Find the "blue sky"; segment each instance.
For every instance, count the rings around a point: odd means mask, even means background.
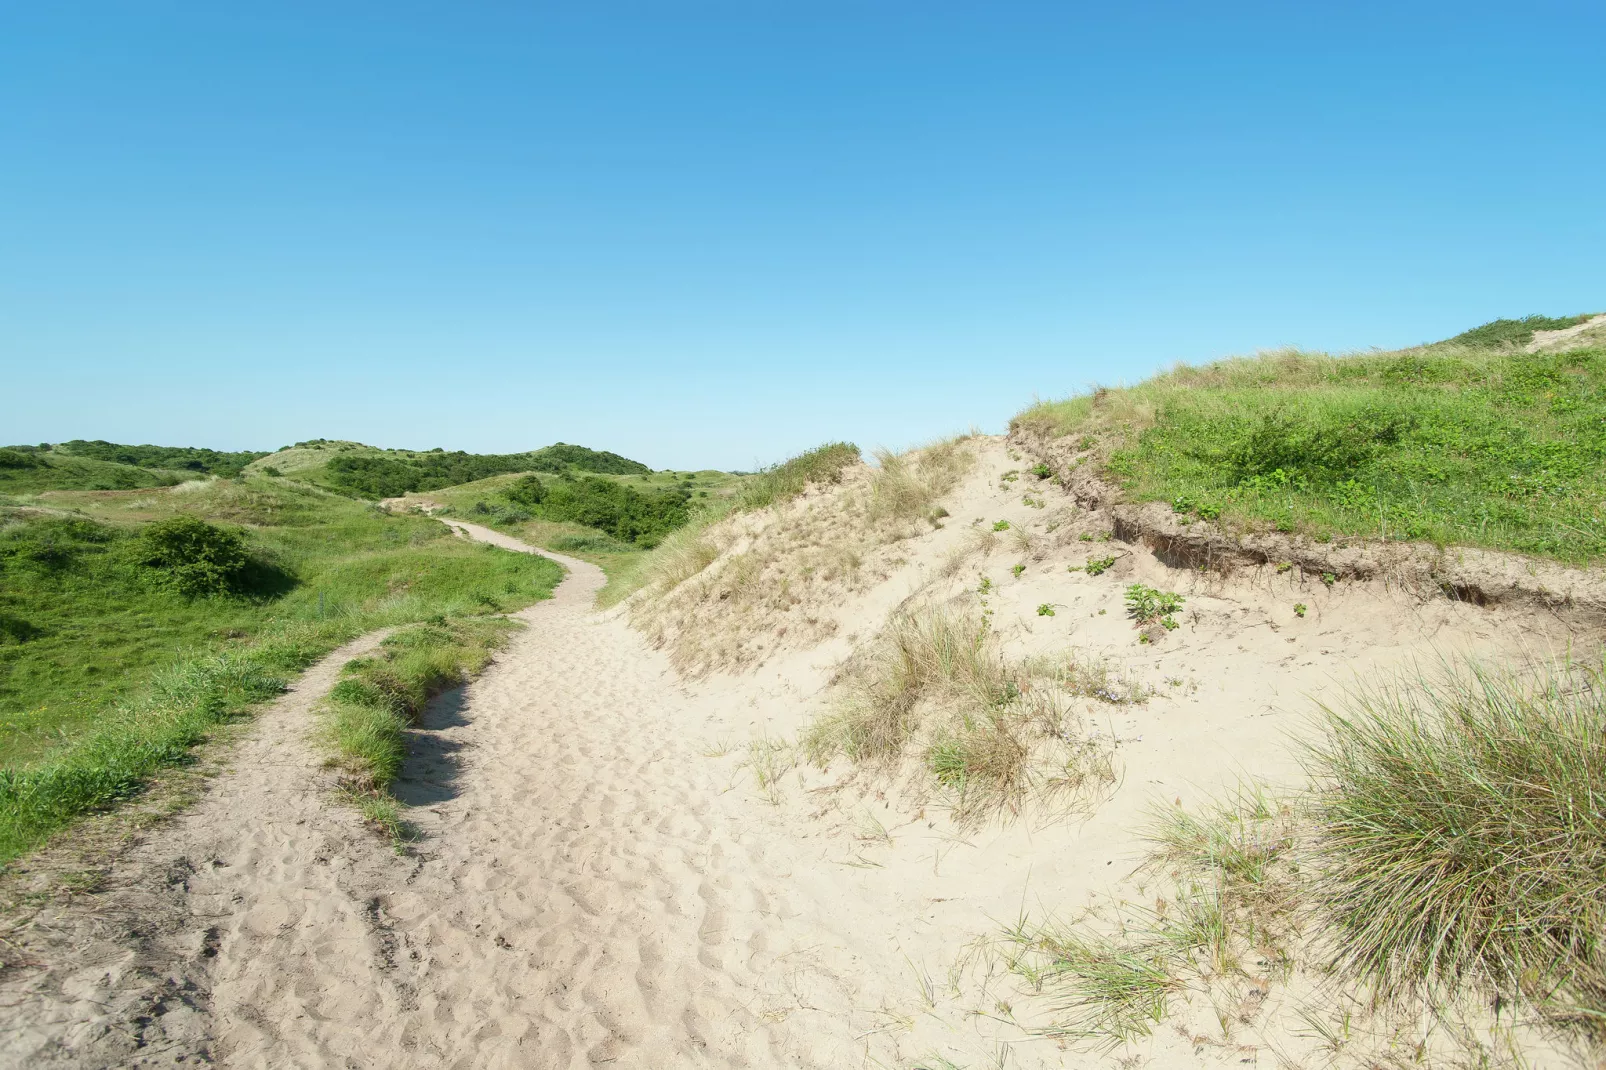
[[[1429,341],[1501,315],[1606,310],[1606,10],[1598,4],[1165,4],[889,3],[189,4],[148,2],[0,6],[0,441],[108,440],[270,449],[307,437],[353,438],[381,445],[511,451],[561,440],[621,451],[658,467],[753,467],[831,438],[895,447],[974,425],[996,431],[1030,399],[1140,378],[1163,366],[1286,344],[1341,350]]]

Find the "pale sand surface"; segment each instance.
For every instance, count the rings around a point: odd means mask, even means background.
[[[7,975],[1,994],[15,1023],[0,1046],[4,1065],[170,1065],[180,1055],[244,1067],[819,1067],[1012,1066],[1327,1065],[1289,1026],[1302,1003],[1322,998],[1308,985],[1277,986],[1259,1011],[1229,1027],[1208,994],[1179,994],[1172,1021],[1113,1056],[1065,1049],[1019,1027],[1046,1022],[1048,1012],[997,972],[963,968],[965,947],[1026,911],[1071,914],[1091,901],[1142,894],[1134,828],[1155,801],[1193,803],[1246,777],[1297,782],[1289,740],[1336,685],[1441,653],[1545,653],[1568,640],[1548,622],[1365,584],[1334,587],[1261,569],[1226,582],[1170,570],[1138,546],[1101,578],[1065,570],[1107,544],[1056,543],[1035,557],[1001,549],[942,575],[976,519],[1042,528],[1064,501],[1035,510],[1021,496],[1059,492],[999,480],[1020,464],[999,440],[982,440],[975,473],[947,499],[949,523],[886,548],[878,581],[828,606],[830,639],[808,647],[779,646],[747,674],[683,681],[619,612],[591,609],[602,572],[574,559],[554,598],[517,614],[528,625],[478,681],[432,705],[398,789],[422,835],[413,857],[397,857],[337,802],[307,740],[310,704],[352,650],[331,657],[264,714],[207,796],[138,847],[146,880],[182,861],[182,887],[153,908],[174,912],[161,955],[124,948],[110,930],[31,973]],[[993,579],[997,629],[1012,654],[1069,648],[1108,656],[1161,691],[1145,706],[1087,708],[1088,725],[1115,748],[1121,780],[1095,809],[1068,818],[1036,813],[967,833],[951,826],[939,804],[838,769],[788,771],[774,799],[756,788],[746,746],[755,739],[788,740],[827,702],[837,667],[905,599],[964,600],[981,572]],[[1154,647],[1136,647],[1120,594],[1136,578],[1188,594],[1185,626]],[[135,992],[190,992],[182,1015],[171,998],[130,1026]],[[518,550],[508,536],[450,519],[461,533]],[[67,907],[58,930],[89,933]],[[796,508],[824,508],[830,492],[813,493]]]

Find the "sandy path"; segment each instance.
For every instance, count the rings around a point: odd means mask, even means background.
[[[246,910],[218,951],[213,992],[217,1037],[227,1066],[726,1066],[803,1065],[787,1032],[749,1012],[757,993],[757,972],[776,955],[780,880],[761,846],[739,832],[742,792],[726,802],[684,721],[692,715],[664,662],[619,620],[596,616],[589,607],[605,577],[595,566],[561,557],[570,572],[551,600],[519,614],[528,624],[494,666],[457,701],[437,703],[419,736],[400,790],[424,836],[417,859],[398,862],[365,886],[334,887],[322,876],[331,860],[285,846],[198,894],[220,901],[264,880],[286,891]],[[463,534],[513,549],[528,549],[489,529],[451,521]]]
[[[116,861],[106,887],[86,899],[64,901],[31,918],[17,937],[42,965],[6,974],[0,992],[8,1017],[0,1042],[0,1065],[144,1066],[173,1064],[211,1052],[210,961],[239,962],[241,954],[302,956],[308,953],[307,934],[320,944],[360,944],[369,938],[370,921],[348,889],[366,884],[374,875],[373,837],[348,810],[328,805],[332,779],[322,768],[306,736],[313,706],[331,688],[345,662],[375,647],[385,633],[376,631],[333,652],[302,675],[287,693],[263,710],[201,800]]]
[[[764,1003],[759,976],[779,959],[803,953],[785,933],[798,911],[781,890],[791,866],[788,847],[765,834],[746,791],[731,791],[702,753],[696,713],[658,655],[621,621],[590,609],[604,574],[583,562],[551,554],[571,571],[552,598],[519,614],[528,625],[479,681],[432,704],[398,788],[423,836],[414,857],[397,857],[329,792],[333,782],[308,741],[311,710],[346,661],[378,638],[339,650],[306,674],[293,694],[267,708],[206,796],[117,865],[117,885],[90,908],[65,908],[58,943],[98,941],[100,953],[56,956],[73,964],[7,987],[24,1009],[0,1042],[0,1065],[157,1066],[215,1059],[225,1066],[322,1067],[836,1066],[852,1044],[845,1029],[819,1029],[846,993],[825,992],[805,1037]],[[513,549],[530,549],[489,529],[451,521],[462,534]],[[814,945],[827,930],[813,918],[802,929]],[[145,914],[145,938],[126,922]]]

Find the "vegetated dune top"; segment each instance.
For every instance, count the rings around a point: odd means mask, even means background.
[[[1606,348],[1601,342],[1606,317],[1581,318],[1563,329],[1537,333],[1527,321],[1499,321],[1458,338],[1493,329],[1494,344],[1470,346],[1456,340],[1413,349],[1342,356],[1283,351],[1176,369],[1129,388],[1108,389],[1029,407],[1012,421],[1013,431],[1053,442],[1068,469],[1062,474],[1115,501],[1168,503],[1179,516],[1237,534],[1273,532],[1325,541],[1348,537],[1513,551],[1581,566],[1606,556]]]

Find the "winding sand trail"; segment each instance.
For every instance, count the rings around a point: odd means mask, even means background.
[[[553,598],[519,614],[529,625],[460,700],[435,705],[398,790],[424,835],[418,860],[394,866],[392,882],[361,903],[370,930],[365,940],[306,916],[271,916],[241,927],[249,936],[220,947],[214,991],[218,1038],[226,1064],[242,1066],[733,1066],[804,1065],[781,1034],[752,1014],[755,971],[769,955],[768,921],[784,908],[763,845],[744,840],[683,723],[689,711],[663,660],[620,620],[600,617],[590,609],[604,574],[588,563],[555,555],[570,571]],[[530,548],[485,527],[449,521],[471,537],[518,551]]]
[[[570,571],[551,599],[517,614],[527,625],[478,681],[431,704],[397,788],[422,836],[412,857],[398,857],[330,794],[334,782],[309,741],[312,710],[346,662],[379,641],[375,633],[329,656],[260,716],[201,800],[152,833],[114,864],[108,888],[33,918],[26,935],[38,961],[2,985],[7,1018],[0,1042],[0,1066],[127,1066],[336,1067],[837,1066],[853,1064],[848,991],[820,984],[821,903],[792,904],[789,853],[751,812],[754,800],[711,767],[696,712],[660,656],[621,620],[591,610],[604,575],[594,565],[553,554]],[[451,520],[461,534],[512,549],[537,552],[497,532]],[[760,976],[780,962],[781,999],[769,999]],[[800,912],[803,944],[787,935]]]

